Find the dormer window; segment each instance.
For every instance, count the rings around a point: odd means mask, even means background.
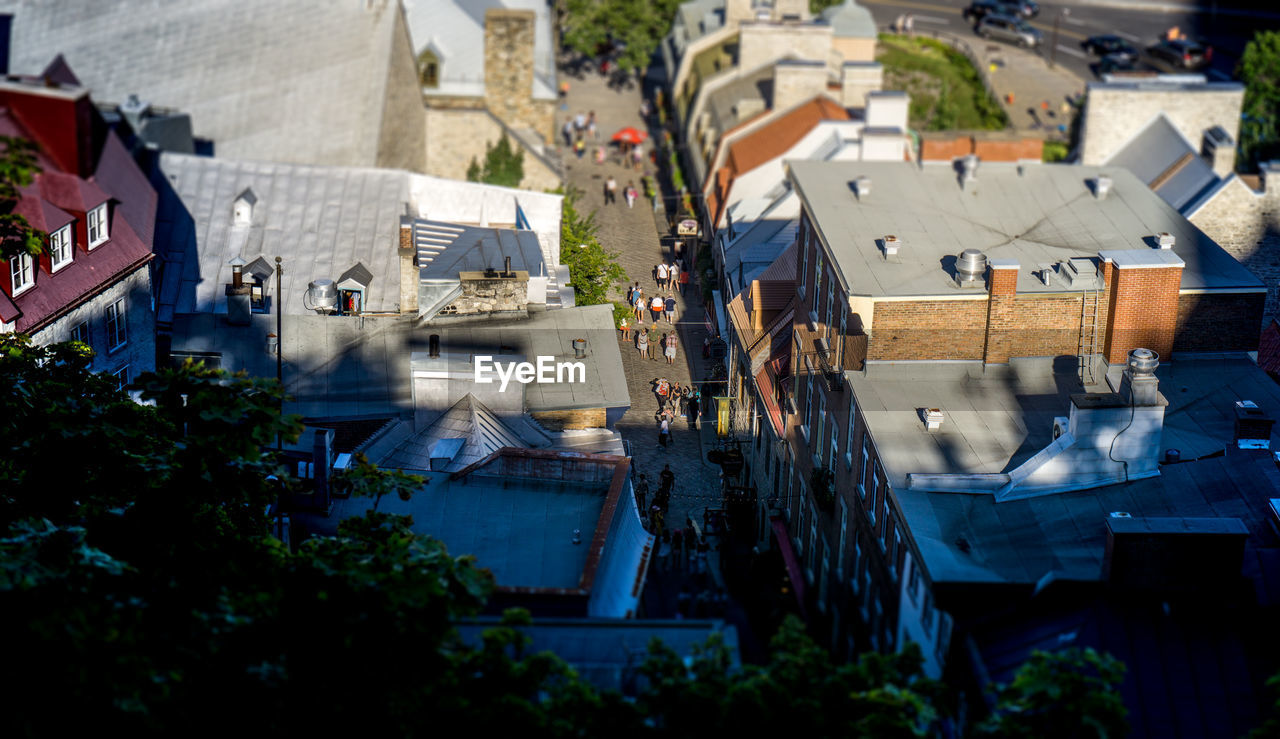
[[[92,249],[108,240],[108,206],[106,202],[87,212],[88,228],[88,248]]]
[[[29,254],[23,254],[10,258],[9,262],[11,274],[12,296],[15,297],[34,286],[33,260]]]
[[[71,232],[73,226],[69,224],[51,233],[49,239],[49,249],[51,268],[51,272],[55,273],[64,267],[71,263],[73,250]]]
[[[430,88],[437,88],[439,85],[440,73],[440,61],[439,57],[430,47],[422,51],[418,57],[421,84],[425,87]]]

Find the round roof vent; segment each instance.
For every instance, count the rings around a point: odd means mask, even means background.
[[[1127,365],[1134,375],[1148,375],[1153,374],[1159,364],[1158,355],[1156,352],[1145,348],[1136,348],[1129,353]]]
[[[987,258],[979,249],[966,249],[957,257],[956,270],[960,281],[974,281],[982,278],[985,274],[987,267]]]

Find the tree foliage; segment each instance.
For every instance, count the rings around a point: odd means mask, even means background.
[[[40,169],[36,158],[37,146],[29,140],[8,136],[0,136],[0,185],[0,261],[7,261],[21,254],[36,256],[43,252],[47,235],[42,231],[33,228],[24,216],[13,212],[20,198],[20,188],[29,186]]]
[[[1128,731],[1127,712],[1118,689],[1125,672],[1124,664],[1110,655],[1093,650],[1073,648],[1054,653],[1035,651],[1029,660],[1020,667],[1011,685],[998,686],[996,712],[978,729],[982,735],[1033,739],[1050,739],[1054,737],[1124,737]]]
[[[467,181],[479,182],[507,187],[518,187],[524,176],[523,171],[524,151],[513,147],[505,131],[495,145],[486,144],[486,153],[483,167],[473,157],[466,174]]]
[[[627,278],[626,272],[617,261],[618,253],[606,250],[599,242],[594,212],[582,217],[576,208],[582,193],[571,186],[565,193],[562,208],[561,239],[560,255],[561,263],[568,267],[577,305],[596,305],[610,302],[609,291],[611,286],[623,283]]]
[[[647,2],[632,0],[563,0],[561,4],[561,20],[562,42],[571,49],[585,56],[593,57],[604,52],[612,47],[618,67],[624,70],[642,70],[647,68],[651,56],[661,41],[670,31],[680,0],[651,0]]]
[[[1239,137],[1240,165],[1251,170],[1262,162],[1280,157],[1280,31],[1264,30],[1257,32],[1252,40],[1247,44],[1238,64],[1236,75],[1246,84]]]

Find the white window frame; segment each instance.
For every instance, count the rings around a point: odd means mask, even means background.
[[[826,318],[824,326],[824,333],[828,341],[828,346],[833,345],[833,328],[832,321],[833,317],[834,295],[835,280],[829,277],[826,299],[827,301],[825,314]],[[836,365],[837,369],[840,365]]]
[[[865,484],[866,470],[869,459],[869,437],[864,431],[861,458],[859,468],[857,486],[860,498],[865,500],[866,496]]]
[[[856,417],[856,403],[853,392],[848,392],[849,400],[848,424],[847,428],[845,461],[847,469],[851,470],[853,466],[853,442]]]
[[[16,263],[13,258],[9,260],[10,273],[12,290],[12,296],[15,297],[26,292],[35,285],[34,262],[30,255],[25,253],[16,256]]]
[[[806,508],[803,493],[804,488],[802,483],[801,487],[801,495],[798,507],[798,522],[795,530],[796,548],[797,557],[802,556],[804,551],[805,523]]]
[[[825,429],[825,393],[818,391],[818,411],[816,421],[816,431],[814,435],[814,445],[815,455],[820,460],[821,456],[823,436]]]
[[[799,274],[798,294],[802,299],[806,294],[806,287],[808,275],[807,271],[808,257],[808,244],[803,238],[803,228],[802,230],[802,238],[798,246],[801,253],[801,264]]]
[[[51,265],[51,273],[55,273],[73,261],[74,246],[72,242],[72,223],[67,225],[49,234],[49,250]]]
[[[120,298],[107,306],[105,314],[107,345],[107,352],[114,352],[126,346],[128,341],[127,312],[127,306],[124,298]]]
[[[829,451],[826,468],[834,473],[836,466],[836,460],[838,456],[839,437],[837,424],[833,422],[831,428]]]
[[[117,389],[123,392],[129,381],[129,365],[126,364],[111,372],[111,376],[117,380]]]
[[[876,526],[876,495],[878,494],[879,478],[878,461],[872,464],[872,482],[869,497],[869,503],[868,510],[871,526]]]
[[[87,213],[87,230],[88,246],[90,250],[104,243],[109,239],[108,217],[108,204],[104,202]]]
[[[909,568],[910,572],[908,582],[907,590],[912,603],[915,604],[919,602],[919,598],[918,594],[920,582],[919,564],[915,562],[914,557],[908,556],[903,566]]]

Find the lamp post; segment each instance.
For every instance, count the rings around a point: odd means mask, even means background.
[[[1049,63],[1051,69],[1055,67],[1058,43],[1060,24],[1063,18],[1071,13],[1069,8],[1062,8],[1059,14],[1055,15],[1052,41],[1052,45]]]

